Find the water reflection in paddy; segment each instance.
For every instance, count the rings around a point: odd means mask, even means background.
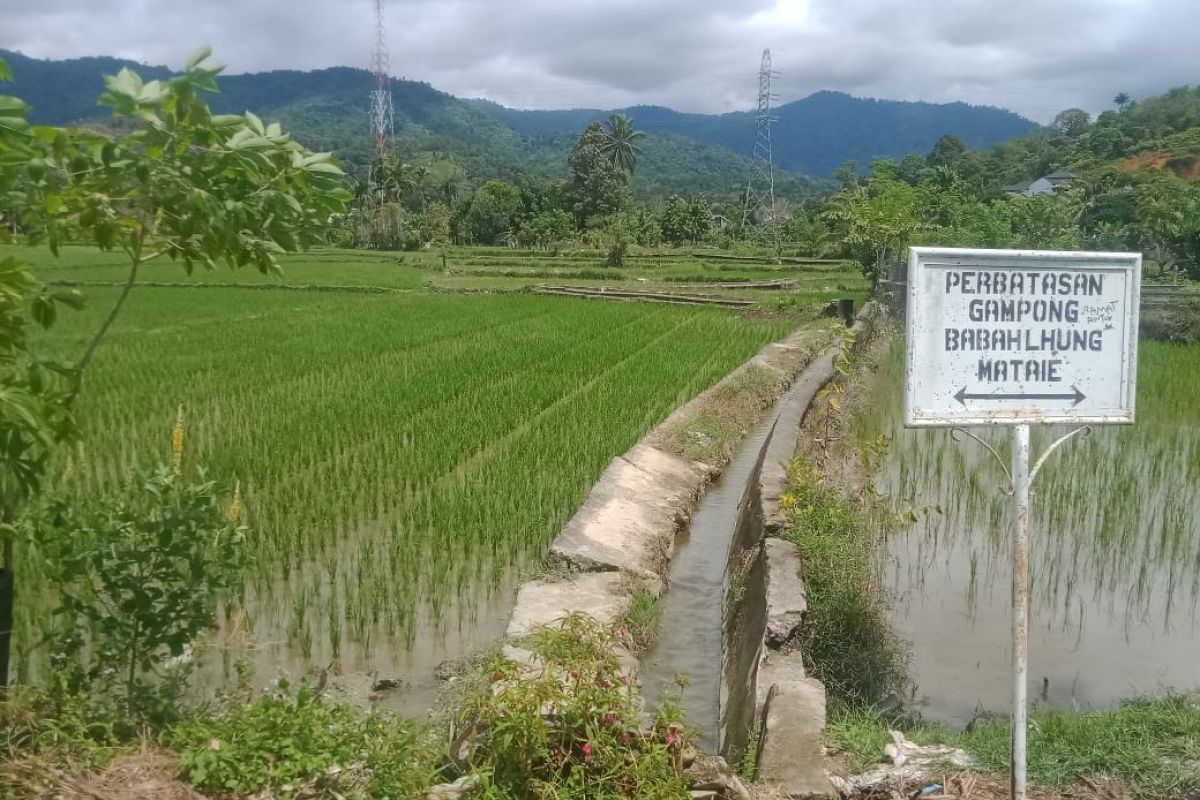
[[[1130,428],[1097,428],[1089,438],[1070,441],[1050,459],[1034,487],[1034,524],[1031,543],[1030,699],[1057,708],[1105,708],[1125,697],[1173,688],[1190,689],[1200,685],[1200,626],[1196,608],[1200,590],[1200,404],[1191,399],[1200,387],[1200,349],[1146,344],[1139,379],[1139,424]],[[887,533],[879,567],[891,600],[894,625],[911,646],[910,672],[919,706],[929,720],[965,725],[979,710],[1006,711],[1011,693],[1010,503],[1002,470],[981,446],[968,440],[956,443],[946,430],[906,430],[900,425],[902,362],[893,351],[878,374],[878,392],[886,399],[859,421],[861,437],[886,432],[892,443],[876,483],[898,508],[911,508],[918,520],[905,530]],[[1034,431],[1034,454],[1070,428],[1050,427]],[[1007,429],[986,435],[1006,460],[1009,454]]]

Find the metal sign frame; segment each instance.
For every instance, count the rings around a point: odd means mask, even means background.
[[[1142,255],[1133,253],[910,247],[907,285],[907,312],[908,324],[904,424],[909,427],[945,427],[1030,424],[1133,424],[1135,417],[1137,344]],[[930,408],[920,402],[914,387],[918,364],[922,357],[922,344],[913,327],[926,324],[930,317],[931,298],[923,290],[923,275],[931,270],[961,268],[983,271],[1049,272],[1067,270],[1077,273],[1097,273],[1122,274],[1124,278],[1123,309],[1123,331],[1120,399],[1118,405],[1090,412],[1073,410],[1085,396],[1073,385],[1067,382],[1061,394],[1034,393],[1009,395],[1014,399],[1052,401],[1055,405],[1037,409],[1022,408],[1006,411],[973,412],[964,400],[985,400],[989,395],[969,394],[966,386],[951,396],[964,406],[962,413],[950,414],[942,408]],[[1061,401],[1073,399],[1068,387],[1076,399],[1072,406],[1063,410]]]

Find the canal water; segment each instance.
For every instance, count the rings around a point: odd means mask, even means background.
[[[722,721],[722,675],[732,675],[747,654],[727,652],[734,643],[726,641],[724,627],[738,624],[736,619],[724,622],[728,574],[740,566],[729,563],[743,509],[758,496],[753,489],[760,457],[782,411],[807,400],[812,390],[811,383],[799,378],[776,402],[760,423],[744,437],[728,467],[703,495],[686,531],[677,536],[656,646],[641,659],[641,681],[648,709],[676,693],[701,746],[714,751],[723,749],[722,730],[744,716],[736,712]],[[675,676],[686,676],[685,687],[680,691]],[[742,580],[748,584],[754,581],[743,572]],[[747,584],[740,591],[751,592],[755,589]],[[744,554],[758,551],[756,546]],[[731,705],[739,700],[728,698]]]

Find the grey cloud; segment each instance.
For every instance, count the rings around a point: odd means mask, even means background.
[[[481,96],[523,107],[604,106],[655,102],[686,110],[717,112],[751,107],[754,103],[759,52],[771,46],[780,77],[776,85],[785,102],[826,87],[862,95],[940,101],[960,100],[1008,107],[1045,122],[1063,107],[1078,106],[1099,112],[1119,90],[1145,96],[1200,77],[1200,51],[1190,40],[1200,21],[1200,8],[1191,0],[714,0],[388,0],[388,37],[393,74],[423,80],[458,95]],[[339,65],[367,66],[373,35],[370,0],[198,0],[189,3],[159,0],[0,0],[0,46],[51,59],[103,53],[177,67],[194,46],[209,42],[232,72]]]

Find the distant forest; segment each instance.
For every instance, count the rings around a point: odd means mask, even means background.
[[[928,151],[943,133],[958,136],[970,147],[981,148],[1035,130],[1035,124],[1008,111],[956,103],[943,105],[854,98],[837,92],[821,92],[777,108],[774,149],[779,194],[797,199],[831,188],[826,180],[838,165],[851,160],[867,166],[875,159]],[[392,80],[399,159],[422,164],[452,163],[472,186],[493,178],[517,183],[528,178],[563,178],[567,155],[583,128],[610,115],[610,110],[521,111],[478,100],[461,100],[421,82]],[[334,151],[353,173],[364,170],[368,151],[365,123],[369,75],[363,70],[340,67],[305,72],[289,70],[221,77],[221,94],[211,100],[215,111],[236,114],[248,109],[280,122],[310,148]],[[638,129],[647,133],[633,190],[647,197],[702,193],[731,200],[746,178],[754,133],[754,113],[742,112],[719,115],[687,114],[654,105],[622,109]],[[12,91],[32,105],[31,121],[55,125],[106,119],[106,113],[94,104],[104,76],[130,65],[148,80],[169,76],[170,70],[100,56],[60,61],[40,60],[0,50],[14,72]]]

